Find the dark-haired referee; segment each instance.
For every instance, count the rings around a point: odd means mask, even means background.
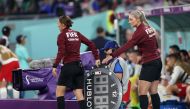
[[[96,60],[96,65],[98,66],[100,63],[98,52],[98,51],[95,46],[95,45],[79,32],[71,29],[69,28],[72,26],[72,22],[70,18],[66,16],[60,16],[58,22],[58,26],[61,33],[59,35],[57,40],[58,50],[57,56],[55,62],[53,66],[53,75],[56,76],[56,68],[60,61],[62,60],[64,65],[61,70],[61,73],[59,77],[56,90],[57,104],[57,109],[65,109],[64,94],[65,96],[66,87],[71,87],[69,88],[73,89],[75,95],[79,103],[80,107],[80,109],[85,109],[85,99],[83,94],[84,76],[83,68],[81,64],[80,57],[80,47],[81,43],[83,43],[90,47],[91,50]]]

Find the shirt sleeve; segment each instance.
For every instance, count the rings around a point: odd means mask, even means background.
[[[27,60],[29,57],[27,50],[24,48],[18,47],[15,51],[15,53],[19,59],[22,59]]]
[[[119,62],[119,60],[115,63],[114,72],[115,73],[123,73],[123,70]]]
[[[64,57],[65,45],[65,40],[64,35],[63,37],[61,33],[58,37],[57,43],[58,49],[57,55],[55,61],[53,65],[53,66],[55,69],[63,58]]]
[[[24,58],[27,59],[29,58],[29,56],[28,52],[26,48],[24,48],[23,55]]]
[[[114,52],[113,51],[112,56],[113,58],[119,56],[119,55],[127,50],[132,47],[136,45],[143,37],[144,32],[140,32],[140,33],[135,32],[133,35],[131,40],[130,40],[118,49]]]
[[[177,81],[180,76],[184,71],[180,66],[175,66],[173,72],[171,76],[171,80],[169,82],[170,85],[174,85]]]
[[[92,52],[96,60],[100,58],[99,57],[98,51],[95,45],[92,41],[89,40],[79,32],[78,32],[81,42],[88,46]]]

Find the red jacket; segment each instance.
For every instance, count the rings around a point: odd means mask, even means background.
[[[95,58],[95,59],[99,59],[98,51],[93,42],[90,41],[84,36],[79,32],[75,31],[71,29],[66,28],[64,29],[63,29],[61,33],[59,35],[57,40],[58,50],[57,56],[54,64],[53,67],[57,67],[57,65],[61,62],[59,61],[63,60],[63,63],[67,63],[75,61],[79,61],[80,59],[80,49],[81,43],[83,43],[87,45],[91,50]]]
[[[158,51],[158,47],[157,40],[155,36],[155,32],[151,27],[147,26],[145,26],[142,22],[137,28],[133,35],[131,40],[130,40],[121,47],[118,49],[113,53],[112,54],[113,57],[116,57],[130,48],[135,47],[133,46],[137,45],[139,50],[142,55],[142,63],[144,63],[157,59],[161,58],[160,57],[160,53]]]

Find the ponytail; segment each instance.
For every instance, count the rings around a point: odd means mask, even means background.
[[[71,27],[73,23],[71,19],[69,18],[71,17],[65,16],[60,16],[59,18],[59,22],[63,24],[68,28],[70,28]]]
[[[145,25],[149,25],[147,20],[145,16],[145,13],[142,11],[140,11],[141,15],[140,17],[141,23],[142,21]]]
[[[143,11],[139,10],[133,10],[135,11],[131,11],[129,14],[133,15],[135,18],[139,18],[141,22],[145,24],[145,25],[149,25],[147,20],[145,16],[145,13]]]

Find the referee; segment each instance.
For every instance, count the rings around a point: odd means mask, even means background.
[[[62,60],[64,65],[61,69],[61,73],[59,77],[56,90],[57,104],[57,109],[65,109],[65,107],[64,96],[66,91],[66,87],[73,89],[73,91],[77,99],[80,106],[80,109],[85,109],[85,99],[83,94],[84,76],[84,72],[80,59],[80,47],[81,43],[83,43],[87,45],[91,50],[96,60],[96,65],[98,66],[100,63],[98,52],[94,44],[90,41],[84,36],[81,33],[71,29],[69,28],[71,27],[73,22],[71,20],[68,16],[60,16],[58,20],[58,25],[60,32],[60,33],[57,40],[58,50],[57,56],[55,62],[53,66],[53,70],[52,72],[55,77],[56,77],[56,68],[57,66],[60,62]]]
[[[135,47],[133,46],[137,45],[139,50],[142,55],[142,68],[139,79],[139,95],[140,105],[141,109],[147,109],[148,107],[148,101],[147,92],[148,94],[148,91],[151,96],[152,101],[153,109],[160,109],[160,100],[159,96],[157,92],[157,88],[159,83],[159,80],[161,75],[162,63],[160,58],[160,54],[158,51],[158,47],[157,40],[155,36],[156,34],[154,29],[150,27],[143,12],[138,10],[134,10],[129,13],[129,22],[132,26],[136,28],[136,30],[133,35],[131,40],[128,41],[128,42],[118,49],[108,57],[104,59],[102,63],[106,63],[113,58],[118,56],[130,48]]]

